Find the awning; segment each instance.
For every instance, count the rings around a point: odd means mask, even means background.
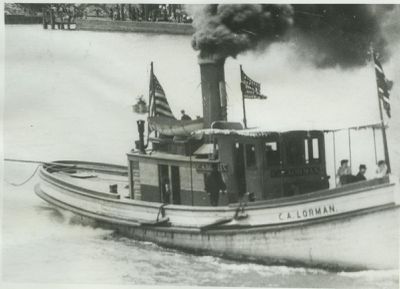
[[[211,128],[207,129],[203,129],[195,131],[191,134],[196,136],[203,135],[234,135],[252,137],[260,137],[267,136],[273,133],[281,133],[299,131],[316,131],[329,132],[333,132],[350,129],[353,130],[357,130],[371,128],[381,128],[381,123],[374,123],[376,124],[371,124],[358,126],[354,126],[338,128],[319,128],[315,126],[309,129],[301,128],[295,129],[297,128],[289,129],[275,130],[271,130],[264,128],[250,128],[241,130],[227,129],[213,129]]]

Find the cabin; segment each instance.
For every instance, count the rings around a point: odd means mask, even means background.
[[[259,130],[227,129],[204,129],[195,132],[190,136],[180,138],[176,141],[170,137],[159,137],[155,139],[151,150],[137,150],[127,154],[128,160],[131,198],[138,200],[193,206],[211,206],[210,197],[205,188],[207,177],[212,171],[216,166],[226,186],[226,192],[219,195],[218,206],[223,206],[243,200],[250,201],[268,200],[302,194],[318,190],[329,188],[329,178],[326,173],[324,133],[320,131],[303,131],[271,132]]]
[[[144,144],[144,121],[138,121],[139,141],[136,142],[136,150],[127,153],[130,184],[130,198],[143,201],[192,206],[221,206],[244,201],[256,202],[291,196],[329,188],[328,178],[326,171],[324,131],[271,131],[252,129],[243,129],[242,124],[227,121],[227,98],[225,85],[224,60],[214,55],[200,55],[199,60],[202,93],[203,117],[195,120],[177,120],[174,116],[163,91],[151,67],[149,103],[151,107],[148,119],[148,145]],[[205,188],[211,185],[222,189],[217,202]],[[151,130],[155,134],[150,138]]]

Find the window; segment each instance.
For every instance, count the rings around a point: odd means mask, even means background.
[[[309,148],[308,139],[304,139],[304,149],[305,163],[308,164],[309,162]]]
[[[268,166],[272,166],[279,165],[280,163],[280,152],[278,148],[278,143],[276,142],[266,142],[265,145],[265,155],[267,163]]]
[[[312,141],[312,149],[313,159],[315,160],[319,159],[319,142],[317,138],[313,138]]]
[[[246,144],[246,165],[248,168],[257,166],[256,165],[256,161],[255,146],[254,144],[253,144]]]

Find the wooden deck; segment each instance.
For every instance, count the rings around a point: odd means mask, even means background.
[[[90,190],[94,190],[103,193],[110,193],[110,185],[118,185],[118,193],[121,197],[129,197],[129,183],[127,177],[113,175],[102,173],[90,171],[82,171],[95,175],[95,177],[87,178],[79,178],[73,177],[73,174],[62,172],[57,172],[52,174],[59,179],[74,185]]]

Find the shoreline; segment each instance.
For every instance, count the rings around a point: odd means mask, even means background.
[[[6,15],[5,13],[4,17],[4,21],[6,25],[11,24],[42,24],[42,16],[37,16],[17,15]]]
[[[182,35],[192,35],[194,32],[194,27],[190,24],[181,23],[161,22],[150,22],[128,21],[114,20],[104,19],[76,19],[76,30],[97,31],[122,32],[156,33],[160,33]]]

